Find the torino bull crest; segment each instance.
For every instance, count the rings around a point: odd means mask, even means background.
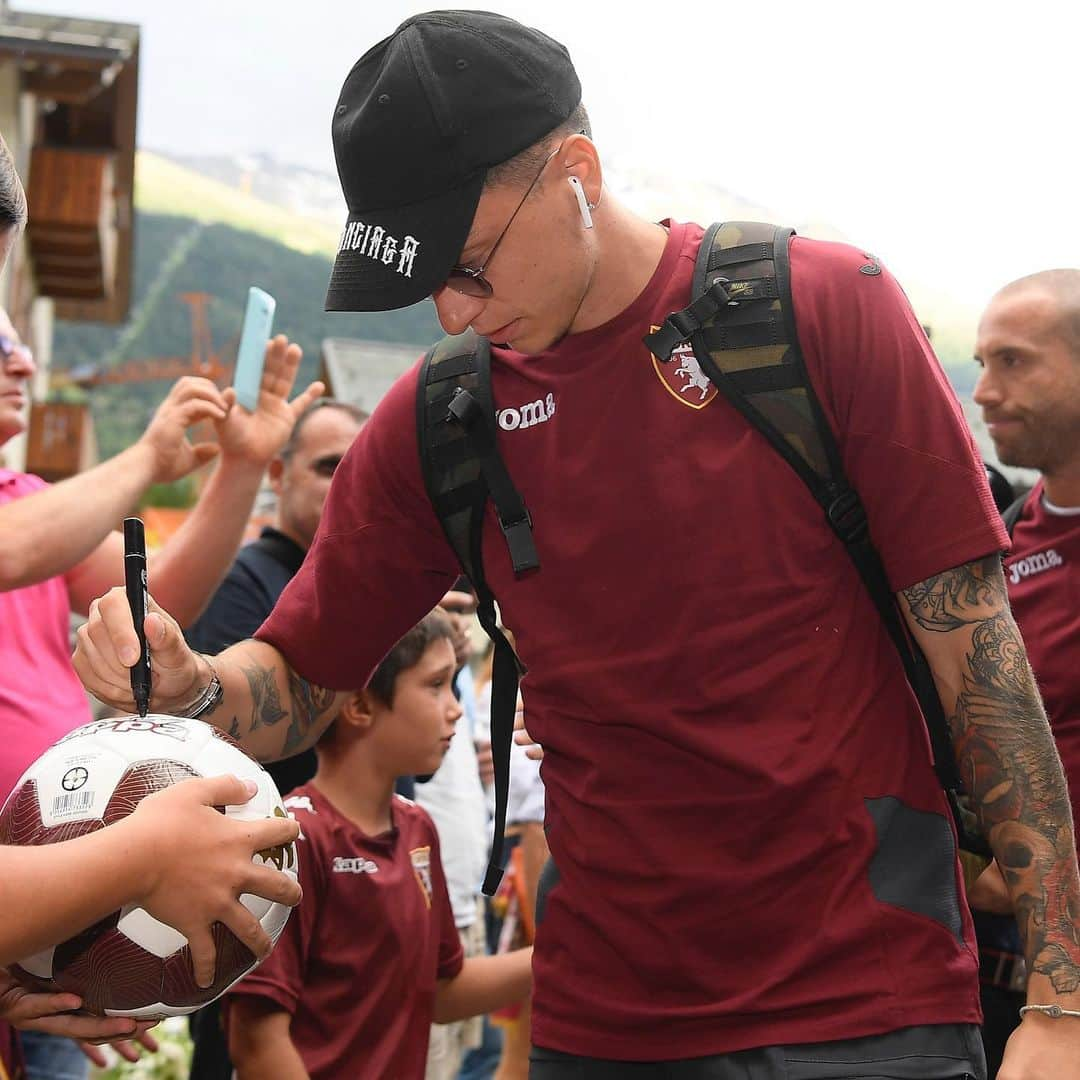
[[[717,396],[718,391],[703,371],[691,345],[686,343],[676,346],[667,362],[662,362],[651,355],[654,370],[669,393],[683,404],[694,409],[703,409]],[[655,325],[650,328],[650,332],[656,332],[661,328]]]

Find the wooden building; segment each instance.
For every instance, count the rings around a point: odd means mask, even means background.
[[[26,468],[57,478],[90,465],[97,452],[86,409],[45,405],[54,318],[120,323],[126,318],[130,304],[134,215],[134,160],[138,90],[139,28],[133,24],[16,11],[0,0],[0,131],[12,152],[28,196],[29,224],[0,279],[0,302],[33,352],[39,368],[32,387],[31,456],[25,438],[7,443],[2,452],[8,467]]]

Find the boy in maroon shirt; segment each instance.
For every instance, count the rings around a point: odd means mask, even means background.
[[[483,1013],[526,996],[531,986],[531,951],[464,960],[442,869],[436,830],[426,811],[393,792],[397,775],[434,773],[448,749],[461,709],[451,689],[456,665],[447,619],[434,612],[408,632],[380,664],[366,689],[351,696],[318,745],[318,770],[312,783],[297,788],[286,803],[301,826],[299,874],[305,897],[269,959],[232,991],[227,1006],[230,1052],[239,1078],[304,1078],[385,1077],[400,1080],[424,1077],[429,1025]]]

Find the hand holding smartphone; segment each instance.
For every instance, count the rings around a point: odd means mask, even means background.
[[[271,335],[276,302],[273,296],[253,285],[249,290],[233,383],[238,403],[250,412],[254,412],[257,408],[266,348]]]

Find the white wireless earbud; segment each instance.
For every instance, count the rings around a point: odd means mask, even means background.
[[[575,176],[568,177],[568,182],[575,193],[584,227],[587,229],[593,228],[593,223],[591,215],[591,206],[588,201],[579,178]]]

